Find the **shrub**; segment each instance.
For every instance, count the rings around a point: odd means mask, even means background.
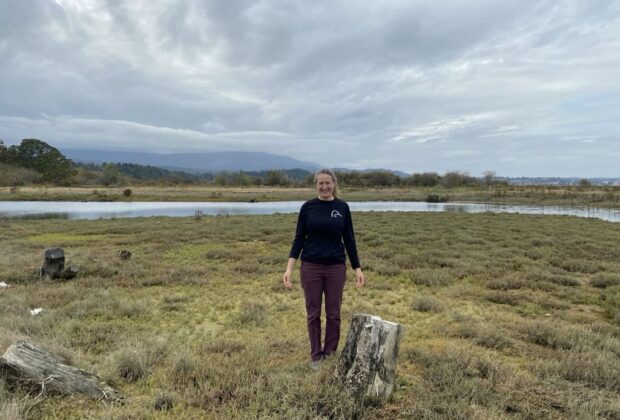
[[[238,318],[239,322],[242,324],[260,325],[265,321],[266,317],[266,307],[264,304],[256,302],[245,302],[242,306]]]
[[[411,392],[418,392],[429,397],[420,401],[414,412],[409,413],[412,418],[449,418],[462,419],[479,417],[472,410],[472,406],[492,407],[497,410],[505,410],[506,398],[502,395],[498,385],[506,383],[512,376],[507,368],[495,359],[488,356],[478,348],[473,348],[469,346],[457,346],[449,344],[444,348],[434,349],[418,347],[403,353],[404,359],[409,359],[421,368],[420,376],[423,381]]]
[[[562,259],[557,258],[550,260],[551,264],[564,270],[568,272],[578,272],[582,273],[591,274],[599,272],[602,268],[598,262],[593,261],[585,259],[572,258]]]
[[[27,407],[22,403],[17,400],[8,400],[0,404],[0,419],[13,420],[19,420],[29,418],[27,414]]]
[[[457,331],[456,335],[460,337],[472,339],[475,344],[492,349],[500,350],[506,348],[512,347],[515,341],[508,337],[507,337],[495,328],[488,325],[476,325],[472,323],[468,323],[461,326]]]
[[[428,203],[443,203],[448,201],[447,197],[445,196],[441,196],[437,194],[430,194],[426,197],[425,201]]]
[[[265,271],[265,267],[256,261],[251,261],[245,260],[237,263],[232,266],[232,269],[236,272],[245,275],[254,274],[254,275],[263,273]]]
[[[605,272],[603,273],[598,273],[593,276],[591,281],[591,285],[598,288],[606,288],[610,286],[620,285],[620,273],[611,273]]]
[[[611,353],[602,351],[592,352],[584,352],[571,350],[562,352],[558,360],[544,362],[540,364],[541,373],[544,375],[558,375],[567,380],[573,382],[580,382],[599,389],[605,389],[616,392],[620,391],[620,359],[615,355]]]
[[[450,272],[443,270],[419,269],[421,270],[415,270],[411,272],[410,277],[413,283],[417,285],[433,287],[431,286],[445,286],[449,284],[454,280],[454,276]]]
[[[207,353],[224,354],[222,355],[229,356],[242,351],[246,348],[245,344],[239,341],[225,340],[220,340],[206,343],[202,346],[202,350]]]
[[[116,376],[128,382],[133,382],[145,377],[149,374],[152,369],[162,364],[169,352],[170,342],[159,336],[149,337],[149,340],[131,342],[114,354],[112,358],[112,373]]]
[[[11,186],[10,193],[17,193],[19,190],[19,186],[40,182],[43,176],[38,172],[34,170],[6,164],[0,162],[0,186]]]
[[[422,312],[432,312],[436,313],[441,312],[446,308],[442,301],[432,296],[417,296],[414,300],[412,305],[415,310]]]
[[[172,366],[170,370],[170,375],[173,383],[180,385],[184,385],[188,382],[194,377],[195,371],[195,363],[191,356],[183,354],[177,357]]]
[[[601,301],[604,305],[610,318],[615,322],[620,324],[620,287],[616,286],[606,288],[605,292],[601,293],[600,296]]]
[[[145,355],[137,353],[138,351],[129,349],[125,349],[117,355],[116,366],[116,371],[119,377],[129,382],[133,382],[138,380],[147,375],[147,370],[145,358]]]
[[[620,357],[620,340],[607,332],[603,332],[599,326],[595,331],[578,325],[567,325],[559,322],[547,320],[540,320],[523,323],[519,326],[519,330],[525,334],[525,339],[536,344],[558,350],[576,350],[592,352],[600,351],[613,353]]]
[[[386,276],[393,276],[399,274],[401,271],[399,267],[395,265],[388,262],[383,262],[372,269],[378,274]]]
[[[549,281],[555,284],[564,286],[568,286],[573,287],[582,285],[581,284],[581,282],[577,279],[573,277],[567,276],[563,276],[553,275],[548,278]]]
[[[499,304],[505,304],[509,305],[514,306],[519,304],[523,297],[522,295],[515,294],[507,292],[496,292],[494,293],[487,294],[486,299],[491,302]]]
[[[167,411],[172,409],[174,405],[174,401],[173,396],[162,390],[155,399],[153,405],[153,409],[160,411]]]
[[[163,301],[165,304],[168,304],[183,303],[188,301],[191,299],[187,296],[182,294],[174,294],[172,295],[164,296]]]
[[[512,276],[499,279],[493,279],[488,281],[486,285],[487,288],[493,290],[513,290],[520,289],[526,286],[526,282],[519,278]]]
[[[122,301],[117,304],[116,310],[119,315],[127,317],[136,317],[145,314],[149,312],[148,307],[145,303],[141,301],[136,301],[128,300],[126,301]]]

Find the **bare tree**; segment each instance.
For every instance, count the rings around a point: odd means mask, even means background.
[[[496,179],[496,174],[494,171],[488,170],[483,173],[483,175],[484,181],[486,186],[490,187],[495,181]]]

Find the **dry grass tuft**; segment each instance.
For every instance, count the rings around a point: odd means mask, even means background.
[[[498,304],[515,306],[521,303],[524,299],[524,295],[508,292],[496,292],[492,293],[488,293],[485,298],[490,302]]]
[[[440,300],[432,296],[415,296],[412,306],[414,310],[421,312],[430,312],[437,313],[442,312],[446,309],[444,303]]]
[[[147,375],[147,364],[145,355],[135,350],[129,349],[124,349],[117,354],[115,358],[116,370],[117,375],[122,379],[129,382],[137,381]]]
[[[267,317],[267,308],[264,304],[256,302],[244,302],[241,307],[238,318],[238,322],[242,325],[252,325],[257,326],[263,324]]]
[[[457,330],[455,335],[459,337],[471,339],[476,344],[491,349],[500,350],[513,347],[515,345],[515,341],[511,338],[506,336],[506,332],[487,324],[478,324],[470,322],[460,326]]]
[[[591,280],[591,285],[598,288],[607,288],[607,287],[620,285],[620,273],[610,273],[604,272],[606,273],[598,273],[593,276]]]
[[[155,399],[153,403],[153,408],[158,411],[168,411],[173,409],[174,405],[174,399],[172,395],[162,390]]]
[[[608,390],[615,392],[620,392],[620,360],[617,355],[605,351],[587,352],[576,350],[569,350],[559,353],[557,360],[545,361],[539,363],[539,368],[543,376],[553,375],[557,375],[571,382],[579,382],[595,388]]]
[[[431,287],[446,286],[452,283],[457,277],[450,272],[445,270],[429,269],[415,269],[410,274],[410,278],[413,283],[417,285]]]
[[[246,349],[246,345],[242,342],[234,340],[218,340],[206,343],[201,347],[203,352],[221,354],[227,356],[237,353],[241,352]]]

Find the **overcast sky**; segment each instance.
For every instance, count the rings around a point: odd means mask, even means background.
[[[333,167],[398,169],[407,172],[462,170],[478,176],[488,169],[505,176],[537,176],[620,177],[620,0],[533,0],[367,1],[247,0],[195,1],[173,0],[2,0],[0,19],[0,139],[12,145],[24,138],[39,138],[58,148],[113,149],[167,153],[174,152],[239,150],[272,152]]]

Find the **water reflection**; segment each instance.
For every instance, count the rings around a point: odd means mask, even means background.
[[[241,215],[287,213],[296,213],[304,202],[296,201],[253,203],[225,202],[61,202],[23,202],[0,202],[0,216],[24,219],[48,219],[52,218],[75,219],[100,219],[159,216],[182,217],[193,216],[198,209],[205,215]],[[504,205],[473,203],[436,203],[414,202],[349,202],[352,211],[386,211],[419,212],[478,213],[486,212],[555,215],[566,215],[599,219],[616,222],[620,221],[620,209],[610,209],[590,207],[570,207],[558,206]]]
[[[65,213],[51,212],[49,213],[32,214],[12,215],[8,216],[12,219],[25,220],[37,220],[60,219],[70,219],[70,213]],[[3,214],[0,210],[0,214]]]
[[[444,212],[455,213],[468,213],[467,209],[469,209],[464,205],[455,204],[453,205],[444,205],[444,209],[443,210]]]

